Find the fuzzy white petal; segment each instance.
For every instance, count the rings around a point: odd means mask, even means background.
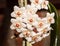
[[[10,27],[11,30],[14,30],[15,28],[12,24]]]
[[[14,6],[14,11],[20,10],[19,9],[19,7],[18,6]]]
[[[18,36],[22,38],[25,36],[22,34],[22,33]]]
[[[47,38],[45,37],[49,36],[50,33],[46,33],[48,34],[44,34],[43,37],[43,38]]]
[[[21,32],[21,30],[20,29],[16,29],[17,32]]]
[[[12,17],[11,22],[11,23],[15,23],[16,19],[13,19]]]
[[[32,38],[30,37],[26,37],[27,41],[30,42],[32,41]]]
[[[27,23],[27,27],[29,30],[33,30],[33,29],[32,25],[28,24]]]
[[[37,35],[36,34],[36,33],[32,31],[31,34],[33,36]]]
[[[13,11],[11,14],[11,17],[16,17],[16,15]]]

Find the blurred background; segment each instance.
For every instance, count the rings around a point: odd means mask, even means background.
[[[9,30],[10,22],[11,21],[9,21],[11,17],[10,18],[10,14],[13,10],[13,6],[16,5],[18,5],[18,0],[0,0],[0,46],[5,46],[6,44],[6,37],[9,31],[7,30]],[[57,10],[59,15],[58,16],[58,23],[59,21],[58,30],[60,27],[60,0],[49,0],[53,5],[54,3],[54,7],[55,6]],[[60,46],[59,44],[60,42],[60,36],[59,38],[60,34],[60,33],[58,33],[59,37],[58,35],[58,46]],[[4,41],[5,41],[5,42],[4,43]]]

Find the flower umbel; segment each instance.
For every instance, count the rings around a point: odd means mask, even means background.
[[[49,2],[46,0],[29,0],[31,1],[31,5],[26,5],[28,6],[22,7],[14,6],[14,11],[10,14],[12,15],[10,16],[14,18],[11,18],[11,25],[10,27],[12,30],[16,30],[19,34],[19,37],[24,38],[29,42],[32,44],[34,44],[36,42],[42,41],[41,40],[49,35],[51,30],[52,30],[52,27],[50,25],[55,23],[54,17],[55,15],[55,13],[51,13],[47,12],[46,17],[41,18],[41,17],[38,16],[38,14],[36,14],[38,10],[39,10],[43,9],[48,10],[48,6]]]

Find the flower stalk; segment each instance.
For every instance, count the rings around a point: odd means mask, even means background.
[[[25,7],[27,4],[27,0],[25,0]]]
[[[18,3],[20,7],[26,6],[27,4],[27,0],[18,0]]]

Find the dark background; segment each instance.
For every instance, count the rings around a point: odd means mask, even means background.
[[[13,10],[13,6],[16,5],[18,5],[18,0],[0,0],[0,46],[4,46],[7,45],[3,42],[6,41],[6,37],[9,31],[8,32],[10,24],[10,17],[11,19],[10,14]],[[60,0],[48,0],[52,3],[53,3],[56,8],[57,8],[59,14],[60,12]]]

